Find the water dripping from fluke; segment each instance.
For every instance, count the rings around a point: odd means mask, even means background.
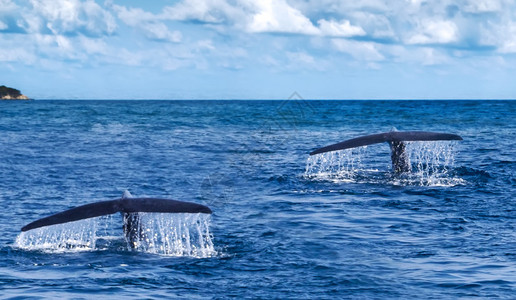
[[[448,141],[420,141],[416,142],[407,142],[405,151],[409,166],[408,172],[392,172],[392,166],[387,159],[384,159],[385,155],[381,155],[365,146],[322,153],[308,157],[304,175],[306,179],[314,181],[328,181],[338,183],[361,183],[384,184],[407,186],[435,186],[448,187],[466,184],[466,181],[454,172],[455,166],[456,142]]]
[[[356,182],[360,172],[366,171],[365,166],[361,163],[367,150],[367,146],[362,147],[322,153],[318,155],[309,156],[306,163],[305,174],[304,173],[305,178],[313,180],[320,180],[342,182]]]
[[[65,253],[87,251],[102,251],[114,248],[118,249],[120,245],[124,245],[124,250],[178,257],[209,258],[217,255],[213,242],[213,238],[209,228],[211,215],[198,213],[194,214],[188,213],[138,213],[140,228],[135,240],[131,240],[125,237],[120,226],[119,217],[114,215],[91,218],[65,223],[42,227],[22,232],[18,236],[14,244],[15,248],[31,251],[39,251],[47,253]]]

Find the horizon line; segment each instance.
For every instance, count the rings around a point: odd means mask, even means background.
[[[9,101],[277,101],[294,100],[317,101],[514,101],[516,98],[348,98],[350,99],[342,98],[330,98],[318,99],[300,98],[295,97],[293,98],[270,98],[266,99],[252,98],[225,98],[221,99],[213,98],[179,98],[175,99],[165,98],[31,98],[28,100],[6,100]]]

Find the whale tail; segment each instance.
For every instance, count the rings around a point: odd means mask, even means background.
[[[206,206],[194,203],[167,199],[151,198],[131,198],[125,192],[123,197],[119,199],[104,201],[83,205],[37,220],[25,226],[20,230],[24,232],[29,230],[47,226],[65,223],[96,217],[113,214],[119,212],[124,215],[142,212],[169,213],[199,213],[212,214],[211,209]]]
[[[393,131],[389,132],[358,137],[317,149],[309,154],[313,155],[321,153],[346,149],[369,145],[378,143],[389,142],[421,141],[457,140],[462,140],[461,136],[453,134],[419,131],[407,131],[403,132],[399,131]]]
[[[410,141],[431,141],[454,140],[463,140],[460,136],[455,134],[419,131],[406,131],[402,132],[398,131],[392,131],[376,134],[363,136],[351,139],[338,143],[323,147],[315,150],[310,153],[311,156],[322,153],[341,150],[385,142],[389,143],[391,150],[391,159],[395,172],[406,172],[410,171],[410,166],[405,151],[405,142]]]

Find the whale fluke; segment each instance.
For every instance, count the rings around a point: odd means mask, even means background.
[[[460,136],[455,134],[419,131],[406,131],[402,132],[396,131],[391,131],[382,133],[358,137],[317,149],[310,153],[311,156],[322,153],[346,149],[386,142],[389,143],[391,150],[391,159],[394,171],[398,173],[410,171],[410,164],[406,155],[404,142],[411,141],[431,141],[454,140],[463,140]]]
[[[396,131],[387,132],[358,137],[317,149],[310,153],[310,155],[320,154],[321,153],[346,149],[369,145],[378,143],[389,142],[418,141],[428,141],[451,140],[462,140],[461,136],[454,134],[420,131],[408,131],[402,132]]]
[[[170,213],[199,213],[212,214],[211,209],[206,206],[194,203],[180,201],[167,199],[149,198],[131,198],[124,197],[114,200],[104,201],[88,204],[70,209],[35,221],[23,227],[20,231],[26,231],[37,228],[47,226],[65,223],[90,218],[113,214],[119,212],[125,215],[128,214],[143,212]]]

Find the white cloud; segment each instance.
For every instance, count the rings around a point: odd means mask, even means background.
[[[144,24],[140,27],[146,32],[146,36],[151,39],[153,39],[173,42],[176,43],[182,41],[182,36],[181,32],[176,30],[170,31],[166,25],[162,23],[152,22],[154,23],[150,23]]]
[[[240,17],[242,13],[242,9],[236,5],[232,5],[224,0],[191,0],[187,1],[183,1],[173,6],[165,7],[163,11],[163,17],[172,20],[192,20],[209,23],[217,23],[230,22],[234,21]]]
[[[78,38],[82,49],[84,49],[85,52],[89,54],[101,54],[105,55],[109,53],[109,48],[105,41],[101,39],[93,39],[82,36]]]
[[[338,51],[346,53],[350,55],[357,60],[362,61],[381,61],[386,58],[378,51],[376,43],[370,42],[355,41],[343,39],[332,39],[332,44]]]
[[[474,56],[478,49],[502,56],[516,52],[516,3],[512,0],[448,0],[438,1],[416,0],[374,0],[352,1],[330,0],[181,0],[152,12],[146,8],[146,2],[131,2],[141,8],[125,6],[99,0],[26,0],[30,5],[20,6],[9,0],[0,0],[0,36],[12,32],[26,32],[22,37],[31,41],[25,43],[27,51],[50,61],[64,59],[86,64],[90,58],[95,62],[103,62],[172,69],[183,67],[249,66],[256,63],[275,66],[275,70],[286,69],[297,64],[301,68],[312,69],[339,52],[348,54],[353,60],[373,66],[381,66],[384,61],[392,60],[411,64],[430,65],[444,65],[455,61],[453,51],[460,48],[466,57]],[[4,50],[3,55],[4,60],[20,57]],[[227,54],[238,47],[245,55]],[[157,45],[147,40],[171,42]],[[397,47],[405,51],[392,50]]]
[[[64,52],[71,52],[72,48],[71,44],[68,38],[65,37],[60,35],[56,35],[58,36],[55,36],[55,42],[60,49]]]
[[[267,0],[254,3],[253,12],[251,16],[247,16],[247,23],[246,28],[248,32],[255,33],[289,33],[309,35],[317,35],[337,37],[341,37],[362,36],[366,34],[364,30],[359,26],[351,25],[350,21],[343,19],[339,22],[334,20],[319,19],[316,27],[309,18],[304,15],[301,11],[293,7],[283,0],[277,1]]]
[[[306,15],[310,15],[311,13],[322,14],[342,15],[343,16],[354,11],[365,11],[386,12],[392,9],[392,3],[395,1],[377,0],[344,1],[340,0],[289,0],[288,2],[293,6],[297,8]],[[404,2],[406,0],[400,0]]]
[[[299,34],[306,34],[311,35],[318,34],[319,30],[311,23],[311,21],[298,10],[292,7],[284,0],[264,0],[255,2],[255,12],[247,26],[247,30],[254,33],[267,32],[292,33]]]
[[[181,32],[169,30],[163,21],[197,21],[221,34],[226,34],[235,29],[244,33],[289,33],[312,36],[331,37],[346,37],[361,36],[373,39],[384,39],[401,44],[416,45],[451,44],[456,46],[480,39],[480,34],[473,29],[475,20],[468,20],[471,16],[460,15],[460,11],[469,12],[488,12],[498,10],[504,11],[504,6],[512,6],[505,0],[480,1],[466,0],[448,0],[441,2],[433,2],[422,0],[400,0],[387,2],[383,0],[368,0],[356,2],[346,2],[334,0],[313,1],[277,0],[252,1],[248,0],[183,0],[174,5],[165,7],[161,13],[153,14],[138,8],[127,8],[114,5],[120,19],[130,26],[137,27],[149,38],[176,42],[181,40]],[[318,17],[316,23],[307,16]]]
[[[503,8],[504,4],[505,1],[493,0],[468,0],[463,7],[464,11],[472,13],[481,13],[498,12]]]
[[[9,12],[10,12],[18,8],[16,4],[13,1],[9,0],[0,0],[0,13]]]
[[[500,36],[500,40],[499,38],[500,44],[498,50],[501,53],[507,54],[510,53],[516,53],[516,22],[511,22],[511,23],[499,29],[503,29],[499,32]]]
[[[437,20],[427,19],[420,22],[416,28],[416,32],[408,38],[407,43],[410,44],[447,44],[457,42],[458,38],[458,29],[455,23],[451,21],[447,20]]]
[[[10,47],[0,47],[0,62],[20,62],[24,64],[31,64],[37,59],[35,55],[29,50],[19,46],[13,45]],[[2,45],[6,45],[5,41],[0,40]]]
[[[46,57],[56,61],[73,59],[79,55],[76,51],[73,50],[74,47],[68,38],[60,36],[36,34],[27,35],[16,34],[5,37],[0,34],[0,42],[3,46],[0,50],[0,61],[5,61],[16,62],[27,65],[36,65],[41,66],[41,63]]]
[[[213,41],[211,40],[202,40],[197,42],[198,49],[205,49],[211,51],[215,50],[216,49],[213,44]]]
[[[366,33],[362,28],[358,26],[354,26],[350,24],[350,21],[346,20],[342,20],[341,22],[337,22],[333,20],[328,21],[321,18],[318,23],[321,33],[326,36],[341,37],[362,36],[366,34]]]
[[[346,37],[366,34],[360,26],[351,25],[349,20],[344,19],[339,22],[332,20],[321,19],[318,21],[319,27],[315,26],[310,19],[303,14],[300,10],[292,6],[285,0],[265,0],[261,1],[239,0],[230,2],[225,0],[192,0],[190,1],[183,1],[173,6],[165,7],[160,15],[150,16],[148,15],[144,18],[148,19],[152,17],[161,19],[185,21],[198,21],[206,23],[222,23],[250,33],[287,33],[311,35],[320,35]]]
[[[382,45],[381,48],[382,52],[386,54],[390,59],[392,61],[399,64],[403,64],[405,63],[426,66],[431,66],[451,64],[453,63],[453,60],[449,53],[444,49],[438,49],[426,46],[421,46],[408,48],[404,46],[398,45]]]
[[[287,55],[291,60],[304,63],[307,64],[314,64],[315,62],[315,61],[314,57],[304,52],[288,52]]]
[[[423,48],[420,50],[421,56],[422,64],[428,66],[433,65],[437,65],[446,64],[450,62],[450,58],[448,55],[444,54],[438,50],[433,48]]]
[[[502,53],[503,54],[516,53],[516,22],[512,20],[500,21],[496,22],[492,21],[483,23],[479,25],[478,33],[478,41],[479,45],[483,46],[492,47],[496,49],[494,52]]]
[[[113,5],[113,9],[117,14],[118,18],[126,24],[130,26],[137,26],[142,23],[151,22],[157,19],[159,17],[149,12],[147,12],[140,8],[127,8],[123,6],[117,5]]]
[[[375,38],[392,38],[396,39],[395,33],[392,27],[390,20],[383,14],[374,13],[362,11],[350,13],[350,18],[353,19],[355,24],[360,24],[360,27],[371,36]]]
[[[107,34],[112,34],[116,28],[116,23],[114,17],[107,11],[102,8],[95,2],[91,0],[82,2],[78,0],[30,0],[33,9],[27,16],[26,20],[29,25],[24,27],[30,32],[39,32],[42,30],[48,30],[53,34],[75,34],[79,33],[97,36]]]
[[[138,29],[148,38],[153,40],[166,41],[176,43],[181,42],[182,38],[181,32],[177,30],[171,30],[162,22],[159,21],[165,18],[161,15],[156,15],[145,11],[139,8],[127,8],[123,6],[113,5],[113,9],[116,11],[117,15],[125,24]]]
[[[499,49],[498,51],[501,53],[507,54],[508,53],[516,53],[516,39],[514,38],[512,38],[504,43]]]
[[[313,56],[310,55],[305,52],[287,52],[286,55],[292,65],[296,66],[305,65],[312,66],[316,66],[316,61]]]
[[[36,54],[41,57],[43,57],[55,60],[71,60],[75,61],[84,60],[88,58],[81,50],[77,48],[76,43],[76,38],[72,38],[66,37],[62,35],[54,35],[32,34],[34,42]]]

